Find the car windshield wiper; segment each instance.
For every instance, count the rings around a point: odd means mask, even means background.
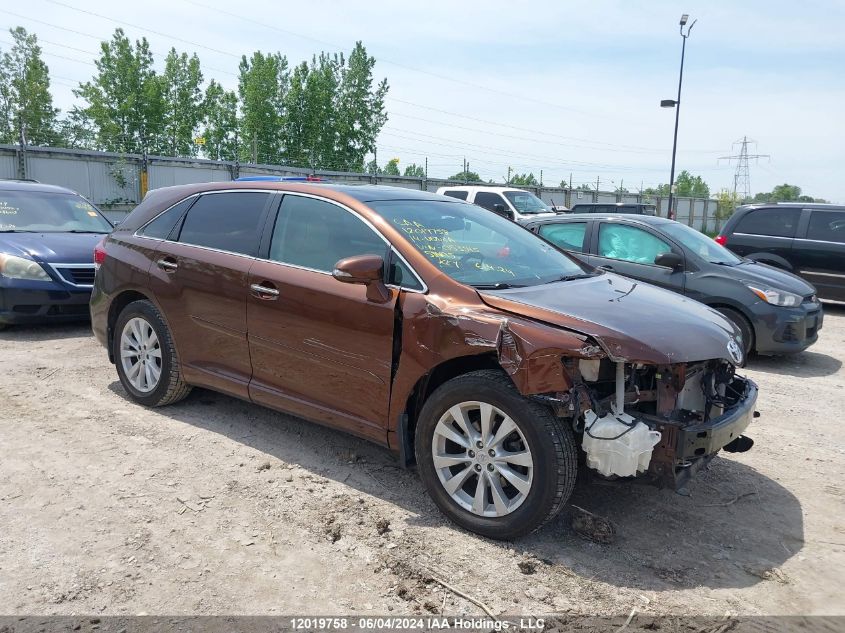
[[[40,231],[28,230],[24,229],[1,229],[0,233],[38,233],[42,231]]]
[[[514,288],[520,288],[525,286],[518,284],[511,284],[503,282],[492,284],[469,284],[474,288],[480,290],[498,290]]]
[[[109,231],[93,230],[86,230],[72,229],[74,230],[60,231],[47,231],[49,232],[72,233],[100,234],[107,234]]]
[[[579,273],[577,274],[565,275],[551,280],[543,283],[547,283],[546,284],[559,282],[564,281],[568,281],[593,277],[597,273]]]

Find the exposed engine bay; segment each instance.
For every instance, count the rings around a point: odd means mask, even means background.
[[[679,489],[721,449],[731,452],[744,452],[751,448],[753,441],[741,434],[756,415],[754,411],[757,389],[753,382],[736,375],[734,365],[724,359],[667,365],[615,362],[607,358],[581,359],[567,358],[563,360],[566,373],[573,379],[573,388],[567,393],[543,398],[554,407],[558,416],[568,418],[576,434],[580,437],[589,467],[605,478],[644,477],[660,485]]]

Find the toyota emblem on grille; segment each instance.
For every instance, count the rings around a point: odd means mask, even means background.
[[[736,340],[732,338],[727,345],[727,349],[730,356],[733,361],[737,364],[741,364],[743,360],[743,353],[742,349],[740,345]]]

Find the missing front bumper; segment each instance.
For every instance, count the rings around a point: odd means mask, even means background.
[[[752,380],[735,376],[732,385],[742,395],[720,415],[705,422],[683,427],[672,421],[656,422],[657,429],[662,435],[661,442],[655,447],[648,473],[649,477],[661,486],[676,489],[682,489],[696,473],[708,464],[717,453],[728,445],[746,450],[751,447],[748,443],[739,440],[756,415],[755,410],[758,394],[758,387]]]

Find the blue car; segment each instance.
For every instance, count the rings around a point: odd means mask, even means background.
[[[89,318],[88,304],[95,276],[94,249],[103,236],[112,230],[112,225],[99,210],[77,193],[64,188],[30,181],[0,180],[0,329],[15,324],[71,321]]]

